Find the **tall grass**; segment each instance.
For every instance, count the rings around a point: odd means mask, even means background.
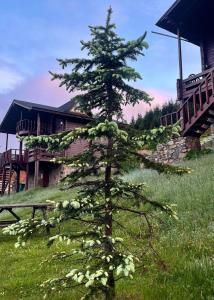
[[[182,176],[173,176],[159,175],[155,172],[144,170],[135,170],[124,176],[124,179],[134,182],[145,182],[148,186],[146,193],[148,197],[167,203],[175,204],[179,219],[178,221],[166,219],[157,232],[157,238],[154,245],[164,263],[165,267],[155,262],[145,255],[145,266],[137,272],[134,280],[125,280],[118,283],[117,290],[117,300],[133,299],[140,300],[187,300],[209,300],[214,299],[214,255],[213,251],[214,241],[214,155],[212,154],[194,161],[184,163],[193,170],[191,174]],[[14,249],[14,238],[6,236],[0,235],[0,299],[6,300],[27,299],[32,300],[43,299],[39,286],[41,282],[50,277],[58,276],[62,271],[62,265],[56,262],[50,264],[46,263],[40,264],[52,253],[65,250],[65,246],[57,244],[51,249],[46,248],[46,237],[36,237],[25,250]],[[9,198],[3,197],[0,202],[43,202],[47,199],[52,200],[72,197],[69,193],[60,192],[54,188],[32,190]],[[50,299],[79,299],[81,294],[74,291],[66,291],[62,294],[51,295]],[[133,218],[123,216],[131,231],[139,226]],[[134,243],[121,231],[132,247]],[[71,267],[68,262],[63,265],[66,269]]]

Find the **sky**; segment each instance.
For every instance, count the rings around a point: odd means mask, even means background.
[[[176,80],[178,76],[178,57],[176,40],[152,34],[151,30],[168,33],[154,25],[175,0],[74,0],[9,0],[0,2],[0,34],[1,38],[0,49],[0,123],[13,99],[23,100],[55,106],[60,106],[71,98],[73,94],[68,94],[63,87],[59,88],[56,81],[52,82],[48,71],[61,72],[56,59],[65,58],[84,57],[85,53],[80,51],[80,40],[86,40],[90,39],[88,25],[99,25],[104,24],[108,7],[111,5],[113,9],[113,20],[116,24],[118,34],[128,40],[137,38],[147,31],[146,39],[149,44],[149,49],[145,51],[145,56],[140,58],[136,63],[132,64],[144,78],[134,85],[148,92],[154,99],[151,107],[159,106],[171,99],[176,100]],[[184,76],[200,72],[200,64],[199,47],[183,42]],[[128,122],[132,116],[136,117],[139,113],[143,115],[150,108],[148,104],[141,103],[135,107],[126,107],[123,113]],[[0,153],[5,148],[5,135],[0,134]],[[14,146],[14,137],[9,137],[9,144]]]

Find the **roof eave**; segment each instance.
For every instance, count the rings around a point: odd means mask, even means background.
[[[174,4],[173,2],[173,6],[172,4],[171,6],[158,21],[156,24],[156,26],[157,26],[162,28],[161,24],[169,15],[181,1],[182,0],[177,0]]]

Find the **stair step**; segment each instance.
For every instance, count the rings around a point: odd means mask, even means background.
[[[207,112],[211,115],[214,116],[214,110],[211,109]]]
[[[207,121],[208,122],[212,124],[213,122],[214,124],[214,118],[208,118]]]

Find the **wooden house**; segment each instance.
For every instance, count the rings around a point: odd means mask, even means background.
[[[0,126],[0,132],[6,134],[5,148],[5,152],[0,155],[0,194],[3,195],[6,193],[10,194],[12,190],[18,192],[23,184],[25,189],[41,186],[46,187],[57,182],[61,175],[65,173],[66,171],[62,165],[57,165],[50,161],[54,158],[52,157],[69,156],[83,152],[87,146],[87,142],[81,141],[71,145],[69,149],[62,153],[48,153],[46,150],[37,148],[37,149],[28,150],[24,149],[23,144],[20,140],[19,145],[19,149],[8,149],[8,134],[15,135],[24,136],[35,135],[33,136],[48,135],[84,126],[91,120],[91,117],[86,114],[81,113],[75,110],[75,101],[71,100],[58,108],[19,100],[14,100],[10,106]]]
[[[162,125],[168,125],[180,120],[182,127],[182,135],[200,137],[210,126],[214,121],[214,29],[213,22],[214,0],[177,0],[160,19],[157,23],[157,26],[170,32],[177,35],[178,41],[179,71],[180,75],[177,84],[177,96],[180,103],[180,107],[178,111],[162,117]],[[201,69],[198,74],[190,74],[187,79],[183,77],[182,49],[181,44],[182,40],[185,40],[199,47],[200,47],[201,59]]]

